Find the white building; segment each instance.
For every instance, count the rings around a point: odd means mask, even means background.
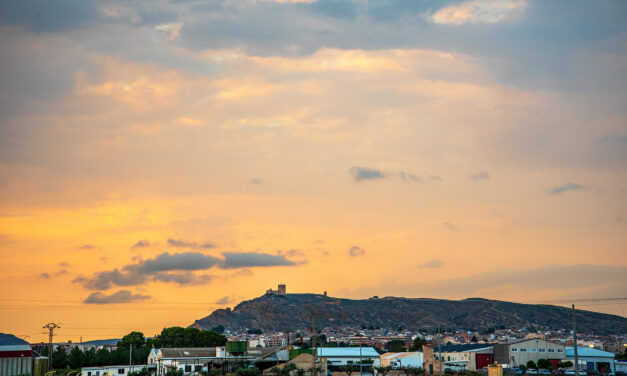
[[[146,365],[112,365],[110,366],[84,367],[81,370],[81,376],[125,376],[132,372],[136,372],[149,367]]]
[[[422,368],[424,360],[423,357],[423,353],[418,351],[414,352],[402,352],[398,353],[390,352],[380,355],[380,360],[375,360],[373,366],[375,367],[380,366],[385,367],[390,366],[396,369],[411,367]]]
[[[586,347],[578,347],[579,368],[584,370],[602,372],[606,373],[610,371],[615,373],[615,364],[614,360],[615,354],[597,349]],[[566,347],[566,357],[574,363],[574,347]]]
[[[380,362],[380,355],[373,347],[336,347],[334,348],[317,348],[317,356],[325,361],[328,367],[336,366],[359,365],[361,360],[363,365],[369,363],[374,364],[375,361]]]

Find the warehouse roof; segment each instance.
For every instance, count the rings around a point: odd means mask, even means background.
[[[360,357],[360,347],[336,347],[334,348],[317,348],[317,355],[323,357]],[[375,349],[371,347],[361,347],[361,357],[379,357],[379,353]]]
[[[586,347],[578,347],[578,356],[583,357],[603,357],[612,358],[616,357],[614,353],[604,351],[597,349]],[[574,347],[566,347],[566,357],[574,357]]]

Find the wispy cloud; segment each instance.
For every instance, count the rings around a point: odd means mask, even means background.
[[[419,265],[418,264],[418,268],[422,268],[433,269],[440,268],[444,266],[444,262],[442,260],[436,259],[431,259]]]
[[[205,249],[214,248],[215,246],[214,244],[210,243],[200,243],[191,242],[179,239],[173,239],[171,238],[167,240],[167,243],[171,246],[179,248],[184,248]]]
[[[292,266],[300,263],[288,259],[282,255],[274,255],[265,253],[251,252],[242,252],[238,253],[232,252],[226,252],[222,255],[225,257],[224,261],[220,266],[221,268],[226,269],[238,268],[257,267],[284,266]]]
[[[352,246],[349,250],[349,255],[352,257],[362,256],[365,255],[365,250],[361,248],[358,246]]]
[[[479,172],[471,175],[467,178],[470,180],[479,181],[484,180],[488,180],[490,177],[489,173],[484,171],[483,172]]]
[[[589,188],[585,186],[578,184],[569,182],[565,184],[551,188],[549,192],[552,195],[558,195],[568,191],[589,190]]]
[[[258,178],[252,178],[249,182],[249,184],[258,185],[262,184],[262,180]]]
[[[349,173],[350,173],[354,180],[358,182],[366,180],[375,180],[384,178],[384,174],[380,171],[376,169],[369,168],[356,166],[354,166],[349,169]]]
[[[452,223],[446,221],[442,223],[447,229],[454,232],[459,230],[458,226]]]
[[[134,294],[127,290],[121,290],[109,295],[106,295],[100,292],[95,292],[88,296],[84,301],[85,304],[94,304],[99,305],[112,304],[131,303],[143,301],[150,299],[149,295]]]
[[[148,247],[152,244],[147,240],[139,240],[138,242],[134,244],[131,248],[135,249],[136,248],[143,248]]]
[[[92,250],[97,249],[97,247],[93,245],[89,244],[84,244],[86,245],[82,245],[78,247],[77,248],[77,249],[82,250]]]

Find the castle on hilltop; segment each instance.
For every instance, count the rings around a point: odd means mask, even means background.
[[[266,291],[266,295],[285,295],[286,293],[286,285],[284,284],[278,284],[278,289],[276,290],[269,289]]]

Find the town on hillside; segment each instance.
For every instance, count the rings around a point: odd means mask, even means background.
[[[434,375],[499,376],[536,375],[627,376],[627,337],[624,333],[596,335],[578,335],[575,328],[557,330],[535,327],[509,328],[501,327],[484,330],[408,330],[401,327],[384,328],[365,322],[358,327],[342,326],[315,327],[315,313],[311,321],[305,322],[299,331],[266,331],[259,328],[234,329],[217,326],[207,330],[196,327],[170,327],[153,337],[145,337],[143,333],[134,331],[120,339],[100,340],[76,343],[52,341],[53,335],[62,336],[63,328],[53,323],[43,326],[50,331],[50,342],[30,343],[9,334],[0,334],[0,376],[228,376],[347,376],[358,375],[405,376]],[[277,290],[267,289],[266,295],[286,295],[286,285],[280,284]]]

